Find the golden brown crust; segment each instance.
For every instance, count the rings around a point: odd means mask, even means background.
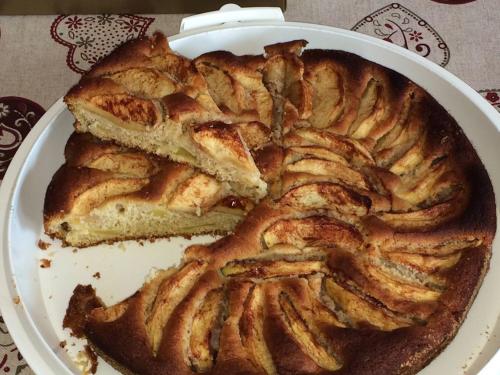
[[[110,180],[112,175],[108,173],[99,170],[91,169],[68,168],[63,166],[54,175],[51,183],[47,189],[45,204],[44,205],[44,218],[47,219],[64,213],[70,210],[76,197],[78,197],[82,192],[86,191],[91,187]]]
[[[227,118],[253,126],[209,121],[189,128],[202,147],[206,141],[217,141],[231,149],[234,161],[250,155],[269,185],[268,196],[249,212],[232,234],[207,245],[194,245],[185,250],[182,266],[155,277],[133,296],[118,305],[92,310],[84,330],[91,342],[111,360],[139,373],[200,373],[196,357],[202,352],[204,373],[279,374],[414,374],[431,361],[454,337],[473,301],[488,267],[496,224],[496,207],[491,182],[475,151],[452,117],[426,92],[402,75],[344,51],[302,50],[306,41],[294,41],[265,47],[266,56],[239,56],[219,51],[199,56],[194,64],[206,81],[209,93]],[[145,316],[158,309],[166,311],[162,333],[155,333],[153,342],[161,345],[150,347],[151,333],[144,328],[150,318]],[[176,107],[186,106],[185,112],[198,112],[180,93],[163,98],[163,107],[174,113]],[[199,271],[175,293],[168,291],[188,274],[190,267]],[[208,313],[215,290],[222,309]],[[130,343],[121,344],[127,331],[140,344],[134,349]],[[82,160],[93,160],[101,154],[89,148]],[[201,350],[190,351],[193,341]]]
[[[201,231],[207,233],[225,233],[232,228],[242,215],[254,206],[249,200],[238,196],[227,186],[185,164],[178,163],[104,141],[99,140],[89,134],[74,133],[69,139],[65,151],[66,163],[57,171],[47,189],[44,206],[44,226],[47,234],[62,239],[65,243],[75,246],[88,246],[103,242],[132,239],[166,237],[180,233],[176,231],[168,231],[168,226],[155,232],[147,231],[147,226],[153,225],[153,217],[144,216],[143,220],[135,225],[146,225],[145,229],[141,231],[137,226],[135,232],[125,228],[117,229],[114,222],[130,208],[139,207],[144,211],[155,209],[155,204],[163,215],[175,215],[179,213],[201,218],[211,211],[236,215],[231,219],[237,221],[225,228],[211,226]],[[84,231],[93,231],[92,222],[96,220],[101,220],[102,224],[93,237],[86,236]],[[177,216],[175,221],[187,220],[186,227],[192,226],[191,219]],[[105,229],[105,225],[111,226],[109,233],[99,234],[98,230]],[[80,229],[77,224],[89,220],[89,225]],[[107,206],[116,205],[115,213],[110,212]],[[187,231],[183,235],[193,234]],[[232,197],[232,201],[226,200]]]
[[[158,32],[151,37],[144,37],[129,41],[123,44],[115,50],[112,54],[101,60],[86,74],[86,77],[96,77],[121,71],[134,67],[141,67],[152,63],[151,59],[155,57],[160,57],[169,54],[173,54],[164,35]]]

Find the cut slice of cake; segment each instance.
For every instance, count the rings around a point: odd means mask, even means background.
[[[259,78],[254,76],[253,84],[260,95],[254,100],[246,100],[244,110],[250,115],[237,117],[220,109],[210,94],[205,78],[197,70],[193,62],[172,52],[163,34],[158,33],[150,38],[143,38],[125,44],[99,63],[74,86],[65,97],[65,101],[77,120],[77,131],[88,132],[104,140],[112,140],[126,146],[135,148],[197,167],[223,181],[227,181],[241,195],[256,201],[266,195],[266,185],[251,155],[251,150],[260,148],[269,141],[271,131],[269,123],[272,101],[263,84],[257,85]],[[242,88],[239,93],[227,92],[228,99],[241,100],[239,96],[248,94]],[[243,64],[250,66],[252,62],[244,60]]]
[[[44,224],[46,233],[61,240],[68,245],[82,247],[106,241],[161,237],[173,235],[192,235],[206,233],[226,233],[233,230],[236,225],[253,206],[250,200],[237,196],[228,183],[222,182],[190,166],[119,146],[110,142],[101,141],[89,134],[74,133],[67,143],[65,152],[66,162],[55,174],[47,190],[44,208]]]

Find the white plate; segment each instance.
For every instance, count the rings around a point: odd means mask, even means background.
[[[73,118],[60,99],[42,118],[22,144],[8,170],[0,190],[0,231],[1,235],[0,272],[0,303],[2,314],[17,345],[31,367],[38,374],[70,374],[78,372],[69,355],[59,347],[59,342],[68,338],[61,326],[68,301],[74,287],[80,283],[92,283],[106,303],[114,303],[133,293],[142,283],[152,267],[162,268],[176,263],[184,247],[191,242],[210,241],[209,237],[194,238],[190,241],[182,239],[163,240],[141,246],[134,242],[127,242],[120,246],[102,245],[72,253],[71,248],[62,249],[56,243],[44,252],[37,247],[38,238],[46,239],[42,234],[42,212],[45,190],[54,172],[63,162],[63,147],[72,130]],[[421,85],[441,103],[456,119],[476,148],[489,173],[495,189],[497,206],[500,198],[500,115],[470,87],[440,67],[406,50],[370,37],[344,30],[308,24],[266,21],[210,27],[182,33],[170,39],[173,49],[190,57],[212,50],[225,49],[238,54],[261,53],[263,45],[295,39],[307,39],[311,48],[341,49],[352,52],[400,72]],[[494,244],[491,268],[465,322],[454,340],[421,374],[475,374],[492,358],[500,346],[500,325],[498,321],[500,310],[499,286],[500,282],[500,244],[497,238]],[[103,361],[99,360],[98,374],[114,374],[114,370]],[[39,258],[52,259],[52,266],[46,270],[39,267]],[[480,373],[498,373],[498,366],[493,363]],[[102,278],[91,277],[96,272],[100,272]],[[15,303],[18,296],[21,303]]]

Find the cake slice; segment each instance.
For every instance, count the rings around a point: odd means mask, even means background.
[[[126,43],[96,65],[65,95],[65,101],[77,120],[77,131],[88,132],[104,140],[112,140],[126,146],[135,148],[197,167],[223,181],[227,181],[237,193],[256,201],[266,195],[266,186],[252,157],[251,150],[260,148],[269,141],[271,131],[267,122],[272,104],[271,99],[263,85],[258,87],[261,98],[245,105],[248,113],[262,113],[262,116],[244,116],[236,117],[221,110],[212,97],[204,77],[197,70],[193,62],[182,56],[176,54],[169,48],[166,38],[157,32],[150,38],[143,38]],[[226,93],[236,100],[236,93]],[[252,110],[251,105],[258,106],[258,111]]]
[[[66,162],[55,174],[46,192],[44,208],[44,225],[46,234],[61,239],[67,245],[82,247],[104,242],[131,239],[162,237],[174,235],[192,235],[206,233],[226,233],[231,231],[253,205],[250,200],[237,196],[228,183],[222,182],[186,164],[182,164],[99,140],[91,135],[74,133],[68,141],[65,152]]]

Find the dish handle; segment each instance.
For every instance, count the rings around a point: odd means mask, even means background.
[[[204,27],[212,26],[230,22],[268,21],[284,21],[284,16],[280,7],[252,7],[242,8],[235,4],[226,4],[217,11],[203,13],[187,17],[182,19],[180,29],[180,33]]]

